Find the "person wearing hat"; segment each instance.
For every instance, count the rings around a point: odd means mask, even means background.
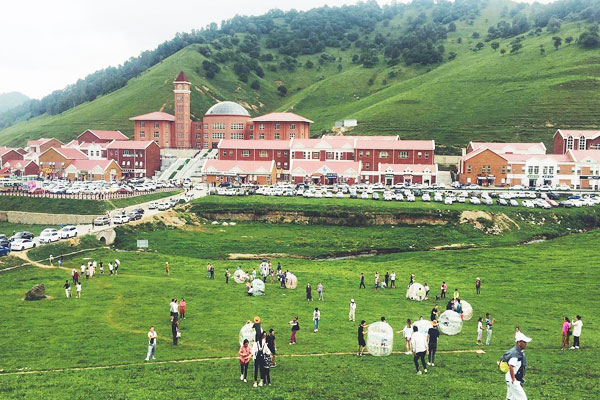
[[[476,294],[479,295],[480,293],[481,285],[481,281],[479,277],[477,277],[476,280],[475,284],[476,290]]]
[[[428,365],[433,366],[435,361],[435,356],[437,349],[437,341],[439,336],[438,323],[435,319],[432,322],[432,328],[429,329],[427,333],[428,349]]]
[[[259,341],[261,339],[262,335],[261,322],[260,317],[256,316],[255,318],[254,316],[254,323],[252,326],[252,328],[255,332],[255,341]]]
[[[355,322],[355,319],[356,304],[354,300],[354,299],[351,299],[350,302],[349,321]]]
[[[509,400],[526,400],[527,397],[522,387],[526,370],[527,362],[524,352],[524,350],[531,339],[521,332],[517,332],[515,336],[516,345],[503,355],[501,361],[508,363],[508,369],[505,375],[505,380],[507,384],[507,393],[506,398]]]

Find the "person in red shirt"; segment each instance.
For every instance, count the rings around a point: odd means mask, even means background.
[[[185,312],[186,304],[184,298],[182,297],[180,302],[179,305],[179,316],[181,319],[185,319]]]
[[[247,373],[250,360],[252,357],[252,352],[249,343],[248,339],[244,339],[243,344],[240,348],[238,353],[241,370],[240,380],[247,382]]]

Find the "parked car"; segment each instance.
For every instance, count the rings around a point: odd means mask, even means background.
[[[474,196],[470,198],[469,201],[472,204],[477,205],[481,204],[481,202],[479,198]]]
[[[0,238],[0,248],[10,247],[11,246],[11,242],[6,237],[4,238]]]
[[[527,208],[534,208],[535,206],[534,202],[530,200],[523,200],[522,205]]]
[[[14,251],[20,251],[36,247],[36,245],[33,241],[32,239],[17,239],[12,242],[11,250]]]
[[[130,221],[134,221],[138,220],[142,218],[142,215],[138,213],[131,211],[133,212],[128,213],[127,216],[129,220]]]
[[[164,211],[169,209],[170,207],[169,203],[163,202],[164,203],[159,203],[157,209],[160,211]]]
[[[97,226],[110,225],[111,220],[109,217],[105,216],[99,216],[101,217],[97,217],[93,222],[93,226]]]
[[[424,193],[422,197],[422,201],[424,202],[428,202],[432,199],[431,198],[429,193]]]
[[[380,198],[379,194],[376,192],[375,191],[372,195],[372,199],[375,200],[379,200]]]
[[[336,194],[336,198],[344,198],[344,194],[343,191],[338,191]]]
[[[509,205],[514,207],[515,206],[519,206],[519,203],[516,201],[518,200],[512,199],[509,200]]]
[[[129,218],[124,214],[118,214],[113,217],[113,222],[116,224],[121,224],[129,222]]]
[[[497,201],[497,204],[503,206],[507,206],[508,204],[507,200],[503,198],[499,198]]]
[[[10,238],[10,241],[13,242],[16,240],[23,239],[33,240],[34,236],[32,233],[23,231],[25,232],[18,232]]]
[[[40,234],[39,238],[39,242],[42,243],[48,243],[55,242],[59,240],[60,240],[60,236],[59,232],[55,229],[46,229]]]
[[[0,256],[7,256],[10,252],[11,251],[10,247],[6,246],[7,247],[0,247]]]
[[[368,199],[369,197],[369,195],[367,191],[363,191],[361,194],[361,199]]]
[[[62,227],[59,231],[60,238],[63,239],[74,237],[78,236],[77,228],[72,225]]]
[[[156,202],[151,202],[150,204],[149,202],[148,209],[150,210],[157,209],[158,205]]]

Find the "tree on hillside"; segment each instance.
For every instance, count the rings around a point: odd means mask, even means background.
[[[544,56],[545,54],[545,49],[543,44],[540,44],[539,47],[540,51],[540,55]]]
[[[310,60],[307,60],[305,64],[305,67],[308,69],[312,69],[314,67],[314,63]]]
[[[553,38],[552,36],[553,44],[556,50],[561,46],[562,42],[562,38],[555,36]]]
[[[600,46],[600,37],[598,34],[598,26],[596,25],[591,27],[586,31],[581,34],[577,42],[583,47],[588,48],[595,48]]]
[[[550,33],[555,33],[559,31],[561,26],[561,22],[557,19],[555,18],[551,18],[548,22],[546,26],[547,31]]]
[[[280,87],[279,85],[277,89],[279,94],[279,95],[283,97],[286,96],[287,92],[287,90],[286,86],[282,85]]]
[[[506,51],[503,47],[500,51],[501,55],[503,55],[507,52]]]
[[[341,72],[343,67],[342,66],[341,64],[338,64],[337,68],[339,72]]]
[[[455,32],[456,30],[456,26],[454,22],[450,22],[448,25],[448,32]]]
[[[480,37],[480,36],[479,32],[473,32],[472,37],[472,38],[476,38],[475,39]]]
[[[220,68],[219,67],[216,63],[206,60],[202,61],[202,66],[206,74],[207,78],[213,79],[216,74],[220,72]]]
[[[519,51],[522,47],[522,44],[519,42],[513,42],[511,46],[510,54],[511,53],[515,53]]]
[[[448,61],[450,61],[455,59],[457,55],[458,54],[452,51],[448,53]]]
[[[260,88],[260,84],[258,80],[254,80],[251,84],[250,87],[255,90],[259,90]]]
[[[475,46],[474,52],[475,51],[479,51],[484,47],[484,43],[480,42],[478,42]]]
[[[496,51],[499,47],[499,43],[497,42],[492,42],[490,45],[493,50]]]
[[[569,36],[565,38],[565,43],[568,45],[572,44],[570,43],[573,42],[574,38],[571,36]]]

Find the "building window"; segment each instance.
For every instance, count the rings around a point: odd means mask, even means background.
[[[254,126],[252,125],[250,125],[249,128],[252,132],[254,130]]]
[[[284,154],[285,157],[289,156],[288,155],[288,151],[285,151]]]
[[[528,169],[528,173],[529,175],[533,175],[533,166],[529,166]]]
[[[571,136],[570,135],[567,139],[567,149],[573,149],[573,137]]]
[[[546,166],[544,167],[543,168],[543,175],[547,175],[548,173],[548,167]]]
[[[319,159],[319,152],[312,152],[312,158],[315,159]]]
[[[379,157],[382,158],[388,158],[388,151],[380,151],[379,153]]]
[[[225,123],[213,123],[212,128],[213,129],[226,129],[226,127]]]
[[[154,133],[154,137],[157,138],[159,137],[159,132],[155,131]]]
[[[279,130],[280,129],[280,125],[281,124],[277,123],[275,125],[275,130]]]
[[[365,153],[366,157],[370,157],[370,151],[366,151]]]
[[[279,140],[280,138],[280,134],[279,133],[275,133],[275,140]]]
[[[182,132],[178,132],[177,135],[178,138],[182,138],[183,137],[183,133]]]
[[[422,157],[422,152],[418,152],[417,154],[419,159],[423,158]]]
[[[259,125],[259,129],[262,130],[266,129],[265,128],[265,127],[264,123],[260,123]]]
[[[201,134],[196,134],[196,139],[201,139]]]
[[[144,128],[145,126],[145,122],[140,122],[140,128]]]
[[[233,150],[229,150],[229,155],[232,156],[233,156],[234,152]]]
[[[159,127],[159,123],[157,122],[154,123],[154,128],[158,129]]]
[[[278,151],[277,153],[277,157],[281,157],[281,151]]]
[[[467,172],[470,173],[472,172],[472,169],[471,165],[467,165]]]
[[[290,133],[290,139],[294,139],[295,137],[295,133]],[[599,146],[598,148],[600,149],[600,144],[597,146]]]
[[[264,139],[265,138],[264,133],[265,132],[261,132],[259,136],[260,139]]]
[[[585,150],[586,148],[586,138],[583,136],[582,135],[579,139],[579,150]]]
[[[399,153],[399,158],[402,159],[408,159],[409,155],[408,151],[402,151],[400,152]]]
[[[506,166],[502,166],[501,169],[501,173],[504,174],[506,173]]]
[[[183,130],[183,125],[182,123],[178,123],[177,125],[177,129],[179,130]]]
[[[225,133],[212,133],[212,139],[224,139],[225,137]]]
[[[334,158],[333,153],[334,152],[326,152],[326,158],[328,159],[332,159]]]
[[[232,130],[239,130],[244,129],[244,124],[242,123],[231,123],[230,126]]]
[[[359,151],[359,157],[363,157],[363,151]]]
[[[206,131],[209,127],[209,124],[208,123],[204,123],[204,128]]]
[[[534,175],[539,175],[539,166],[534,166]]]
[[[204,148],[208,148],[208,142],[204,142],[203,145]]]
[[[295,130],[296,128],[296,124],[290,124],[290,130]]]
[[[227,150],[223,150],[223,154],[221,155],[226,156],[227,156]]]
[[[183,101],[183,97],[181,96],[177,96],[177,103],[182,103]]]
[[[281,162],[277,162],[277,168],[280,169],[281,167]]]
[[[246,157],[246,158],[250,156],[250,151],[248,150],[242,150],[242,157]]]
[[[253,140],[251,139],[254,139],[254,137],[253,133],[250,133],[249,138],[249,139]]]
[[[244,134],[242,133],[231,133],[231,139],[244,139]]]
[[[203,136],[204,139],[208,139],[209,138],[209,134],[208,133],[204,133]]]
[[[145,137],[145,132],[144,131],[140,131],[140,137],[143,138]]]
[[[180,148],[181,147],[183,146],[183,142],[182,141],[178,141],[177,144]]]
[[[486,166],[484,164],[481,169],[481,173],[484,174],[485,174],[486,170]]]
[[[553,166],[549,166],[548,169],[548,173],[549,175],[553,175],[554,173],[554,168]]]
[[[487,169],[488,174],[491,173],[491,166],[489,165],[488,164]]]
[[[262,158],[264,158],[268,157],[268,152],[266,150],[262,150],[259,152],[259,156]]]
[[[425,159],[428,159],[429,155],[429,153],[428,152],[424,152]]]
[[[369,170],[370,168],[370,164],[371,163],[367,162],[365,164],[365,169]]]

